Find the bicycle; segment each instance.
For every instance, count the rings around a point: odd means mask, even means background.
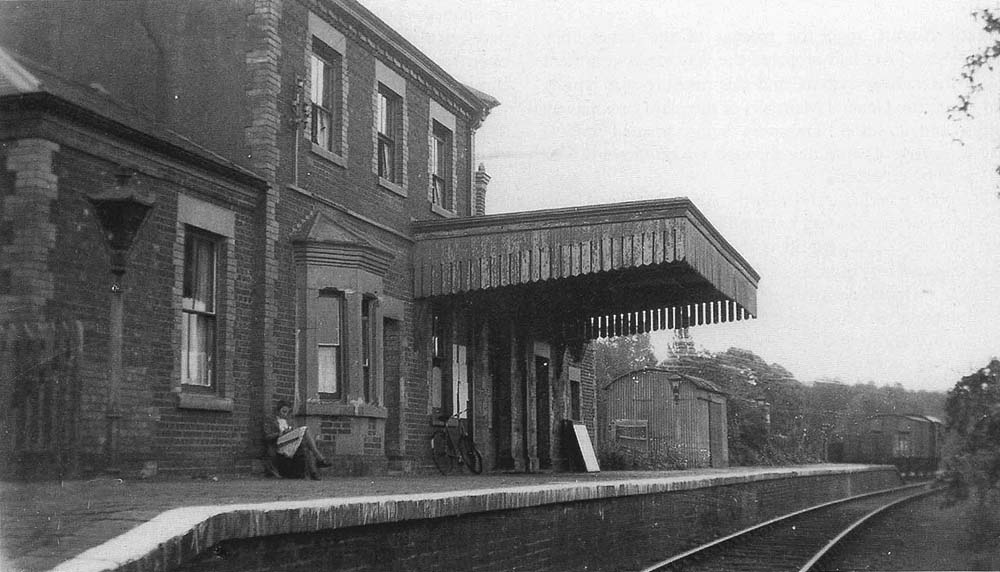
[[[433,460],[439,471],[444,475],[450,473],[456,462],[460,465],[464,464],[473,474],[481,474],[483,470],[483,459],[471,436],[466,430],[460,418],[463,411],[448,417],[445,421],[445,426],[436,430],[432,436],[430,442]],[[455,425],[458,429],[457,439],[453,437],[450,429],[452,420],[456,421]]]

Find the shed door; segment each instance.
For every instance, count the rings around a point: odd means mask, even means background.
[[[710,449],[710,466],[714,468],[721,468],[727,466],[727,457],[724,453],[727,444],[724,437],[725,420],[722,411],[723,404],[714,402],[709,402],[709,427]]]

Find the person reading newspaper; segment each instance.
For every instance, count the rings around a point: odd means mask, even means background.
[[[264,459],[265,474],[272,477],[306,477],[320,481],[319,468],[332,466],[317,447],[306,426],[294,427],[289,420],[292,408],[288,401],[279,400],[276,404],[272,415],[264,421],[264,435],[267,448]]]

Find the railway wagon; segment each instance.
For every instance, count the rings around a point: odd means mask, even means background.
[[[871,417],[851,428],[844,442],[844,460],[848,462],[882,464],[893,464],[905,476],[929,475],[936,471],[941,455],[941,442],[942,424],[940,420],[932,416],[909,414],[880,414]]]

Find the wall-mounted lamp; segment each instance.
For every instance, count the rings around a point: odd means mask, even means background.
[[[87,196],[110,251],[110,269],[113,277],[110,289],[109,374],[107,388],[105,449],[107,469],[111,471],[118,470],[120,402],[119,395],[122,382],[123,298],[120,282],[125,272],[128,253],[155,203],[155,195],[138,187],[134,171],[122,170],[115,177],[115,182],[104,187],[100,192]]]
[[[87,199],[93,207],[103,235],[111,253],[111,272],[119,277],[124,274],[127,255],[141,227],[155,203],[155,195],[138,187],[135,178],[135,172],[130,170],[121,170],[115,177],[115,183],[104,187],[100,192],[89,195]]]

